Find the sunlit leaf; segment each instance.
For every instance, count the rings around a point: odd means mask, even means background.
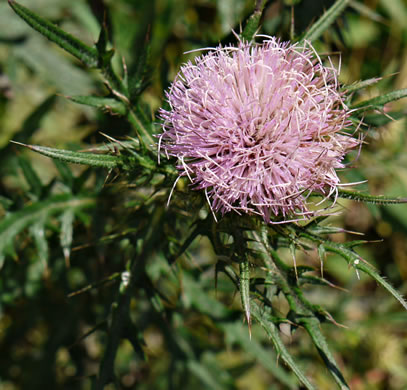
[[[89,67],[96,67],[98,64],[98,58],[96,49],[86,45],[70,34],[67,33],[50,22],[44,19],[27,8],[13,0],[8,1],[14,11],[28,24],[34,29],[59,46],[80,60]]]

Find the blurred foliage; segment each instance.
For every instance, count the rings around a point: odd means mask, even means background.
[[[113,147],[103,133],[115,139],[137,138],[134,125],[119,115],[107,103],[103,111],[76,102],[86,95],[111,97],[98,72],[86,70],[83,64],[31,30],[4,1],[0,2],[0,239],[0,352],[0,390],[45,389],[91,389],[107,365],[105,350],[112,346],[112,327],[122,305],[120,292],[128,288],[127,272],[135,258],[141,271],[127,296],[128,316],[121,324],[125,339],[117,341],[118,354],[114,364],[115,381],[105,389],[298,389],[298,381],[283,362],[259,323],[253,320],[251,341],[232,279],[220,273],[215,287],[215,266],[217,258],[208,239],[191,236],[191,247],[173,262],[194,226],[193,222],[210,223],[201,197],[178,184],[178,198],[167,207],[168,191],[155,191],[163,182],[172,183],[171,171],[146,176],[136,171],[118,177],[115,169],[88,168],[52,160],[10,144],[9,140],[72,150],[110,149],[112,155],[127,155],[120,142]],[[90,46],[98,41],[101,26],[105,23],[109,49],[114,48],[113,69],[123,77],[123,64],[133,79],[134,100],[146,119],[164,102],[163,94],[181,64],[194,56],[183,52],[234,40],[231,28],[238,32],[253,12],[254,0],[34,0],[21,2]],[[341,288],[306,285],[303,290],[310,302],[323,305],[343,328],[329,322],[322,328],[339,366],[352,389],[405,389],[407,385],[407,314],[387,292],[362,272],[359,277],[338,255],[328,255],[324,264],[324,278]],[[320,53],[330,54],[334,63],[341,64],[341,80],[346,86],[361,80],[383,77],[380,81],[353,93],[355,103],[407,87],[407,3],[402,0],[353,0],[339,19],[314,43]],[[377,268],[401,293],[407,293],[407,210],[406,206],[369,205],[345,199],[339,201],[343,212],[324,223],[344,228],[330,239],[340,244],[359,237],[349,232],[361,232],[369,243],[357,249],[359,254]],[[405,100],[397,100],[384,106],[386,117],[375,111],[365,112],[365,145],[352,170],[342,172],[345,182],[369,180],[359,188],[370,193],[397,196],[407,194],[407,178]],[[263,33],[287,39],[300,36],[333,2],[321,0],[267,1],[261,21]],[[317,389],[331,389],[333,382],[304,329],[281,322],[278,334]],[[320,260],[316,249],[297,255],[297,265],[310,266],[320,276]],[[283,318],[290,309],[280,293],[272,298]],[[150,72],[144,76],[143,56],[148,58]],[[291,266],[289,249],[286,263]]]

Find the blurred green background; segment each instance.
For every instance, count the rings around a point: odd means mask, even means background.
[[[100,210],[112,210],[111,218],[90,213],[74,226],[73,249],[68,262],[58,243],[59,225],[52,219],[48,222],[46,234],[49,245],[48,263],[44,263],[30,236],[23,232],[16,238],[16,248],[1,260],[0,281],[0,390],[42,389],[90,389],[92,379],[97,373],[104,346],[106,318],[117,288],[117,279],[82,294],[68,297],[70,293],[124,269],[127,254],[126,240],[113,244],[95,240],[97,228],[107,233],[117,218],[113,196],[110,204],[101,206]],[[240,304],[229,284],[220,282],[217,298],[214,286],[213,256],[206,241],[194,243],[194,257],[182,261],[185,271],[182,287],[176,278],[181,269],[170,265],[158,255],[150,269],[153,280],[158,281],[176,310],[172,323],[189,343],[188,353],[164,342],[165,334],[161,321],[140,297],[131,304],[145,340],[143,351],[134,352],[129,341],[121,344],[116,365],[118,384],[106,388],[141,389],[286,389],[271,367],[278,359],[262,330],[254,326],[254,342],[249,342],[245,325],[217,324],[206,313],[230,311],[239,319]],[[30,29],[14,14],[5,1],[0,1],[0,216],[33,200],[27,195],[28,186],[21,171],[21,158],[30,163],[44,184],[54,180],[64,187],[63,169],[50,160],[8,144],[25,131],[30,143],[63,148],[84,148],[104,140],[99,131],[118,138],[135,133],[124,120],[68,101],[64,96],[106,93],[97,73],[84,69],[81,64]],[[123,62],[131,70],[146,43],[150,41],[152,74],[151,82],[141,100],[155,111],[164,103],[164,91],[174,77],[181,63],[194,57],[184,51],[235,41],[231,29],[237,31],[253,9],[254,0],[21,0],[23,4],[89,44],[97,40],[101,24],[105,17],[116,53],[115,60],[118,70]],[[324,263],[325,277],[346,290],[309,288],[308,293],[313,302],[325,306],[343,327],[325,325],[323,329],[339,363],[353,390],[366,389],[407,389],[407,316],[395,300],[363,274],[360,278],[334,255]],[[356,0],[316,45],[319,53],[329,54],[335,64],[341,64],[341,82],[347,84],[372,77],[384,77],[381,81],[358,94],[355,99],[364,99],[407,86],[407,2],[402,0]],[[368,206],[357,202],[340,200],[342,214],[330,218],[330,224],[364,234],[363,239],[373,241],[359,249],[360,254],[379,269],[399,291],[407,294],[407,206]],[[387,113],[397,112],[397,122],[370,112],[366,117],[366,124],[382,121],[384,126],[377,130],[362,129],[366,137],[360,157],[353,164],[356,168],[343,172],[343,181],[369,181],[358,188],[377,194],[407,197],[406,100],[400,100],[386,107]],[[320,0],[268,1],[261,33],[290,39],[292,16],[295,36],[299,35],[333,2]],[[287,329],[287,344],[319,389],[331,389],[333,385],[312,344],[300,329],[291,335]],[[184,371],[177,368],[176,355],[190,353],[197,358]],[[308,252],[300,261],[320,268],[317,254]],[[358,237],[345,231],[334,240],[350,240]],[[194,278],[209,295],[204,295],[189,278]],[[73,175],[80,175],[85,169],[72,165]],[[89,177],[89,186],[95,185],[95,178]]]

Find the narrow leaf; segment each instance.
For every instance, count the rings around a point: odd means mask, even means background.
[[[372,267],[365,263],[361,262],[354,262],[354,267],[364,272],[374,279],[377,282],[389,292],[390,292],[393,297],[398,300],[403,307],[407,310],[407,302],[399,292],[388,282]]]
[[[266,2],[265,0],[257,0],[255,9],[253,13],[249,18],[244,29],[242,34],[242,38],[247,41],[251,41],[254,37],[259,27],[260,22],[263,10],[265,6]]]
[[[47,215],[43,214],[40,219],[31,224],[29,228],[30,235],[34,238],[35,245],[37,250],[38,256],[43,268],[43,272],[46,269],[48,261],[49,256],[49,252],[48,243],[46,239],[45,232],[45,226]]]
[[[239,287],[242,305],[245,313],[246,319],[248,326],[250,338],[251,338],[251,326],[250,303],[250,263],[246,260],[244,260],[239,263],[239,268],[240,272],[239,277]]]
[[[123,116],[127,114],[127,108],[125,104],[118,100],[113,98],[102,97],[96,96],[81,96],[77,95],[77,96],[66,97],[72,101],[79,104],[86,105],[107,111],[114,114],[118,114]]]
[[[69,260],[72,242],[73,235],[74,210],[72,209],[68,209],[60,216],[61,223],[60,240],[64,255],[66,263],[69,264]]]
[[[53,162],[56,167],[63,182],[69,189],[72,189],[75,177],[74,176],[71,170],[68,165],[64,162],[60,160],[54,159]]]
[[[102,27],[100,31],[98,40],[95,45],[98,52],[100,64],[99,65],[103,67],[109,64],[114,54],[114,50],[109,50],[107,49],[108,41],[108,31],[106,21],[104,21],[102,25]]]
[[[363,194],[359,192],[347,190],[339,189],[338,192],[338,197],[345,198],[368,203],[379,204],[385,205],[388,204],[400,204],[407,203],[407,198],[395,198],[378,195]]]
[[[53,107],[55,103],[56,99],[56,95],[50,95],[35,108],[25,119],[21,127],[18,132],[12,135],[16,142],[28,142],[36,131],[41,127],[41,123],[44,118],[50,111]],[[0,162],[6,160],[12,153],[14,156],[13,145],[8,144],[1,152],[0,157]]]
[[[33,168],[30,163],[25,157],[21,156],[20,155],[18,161],[21,169],[23,173],[25,179],[30,187],[30,192],[36,196],[38,199],[41,195],[42,191],[42,185],[41,180]]]
[[[386,112],[386,115],[380,114],[374,114],[374,113],[366,115],[363,118],[363,123],[369,126],[376,127],[380,127],[385,125],[389,123],[400,119],[406,116],[407,115],[407,111],[406,110],[402,110],[400,111],[396,111]]]
[[[341,89],[342,91],[346,91],[348,93],[356,91],[367,87],[376,83],[382,79],[383,78],[371,78],[369,79],[357,82],[355,82],[349,85],[344,85]]]
[[[371,266],[362,260],[359,255],[344,246],[340,244],[328,241],[324,241],[322,244],[326,250],[338,254],[343,258],[353,267],[357,270],[361,270],[373,278],[389,292],[390,292],[393,297],[398,300],[405,309],[407,309],[407,303],[399,292],[389,283]]]
[[[76,197],[69,194],[60,194],[52,197],[45,201],[39,202],[29,205],[18,211],[9,214],[0,221],[0,255],[4,254],[9,249],[13,246],[13,241],[20,232],[27,227],[40,220],[44,220],[50,216],[64,211],[68,209],[73,209],[77,210],[87,208],[95,205],[95,199],[88,197]]]
[[[131,101],[135,103],[137,99],[145,89],[149,85],[152,71],[150,61],[151,45],[149,41],[149,34],[147,34],[144,44],[141,48],[136,55],[137,60],[135,64],[129,72],[128,85],[128,89]]]
[[[221,390],[226,389],[213,374],[213,371],[207,368],[206,366],[195,359],[188,359],[186,364],[188,368],[196,377],[200,379],[205,386],[207,388],[215,390]]]
[[[254,302],[252,302],[251,312],[254,318],[259,322],[266,332],[272,341],[276,350],[278,354],[281,358],[287,365],[297,377],[305,387],[306,389],[311,390],[315,390],[315,388],[308,379],[289,353],[280,337],[278,328],[276,326],[270,319],[266,317],[266,313]]]
[[[221,323],[220,325],[226,337],[226,343],[231,344],[239,344],[246,353],[254,358],[265,368],[279,381],[284,385],[286,389],[297,389],[298,387],[295,377],[285,371],[278,363],[277,356],[270,349],[266,349],[260,342],[254,339],[249,339],[247,335],[247,331],[241,323],[237,322],[233,322],[229,323]]]
[[[337,0],[322,16],[319,20],[312,25],[302,38],[302,42],[306,40],[311,42],[317,39],[322,35],[324,31],[328,29],[331,24],[333,23],[349,4],[351,0]]]
[[[322,333],[319,327],[320,323],[318,319],[314,317],[304,318],[302,321],[302,325],[304,326],[311,338],[320,355],[324,361],[326,366],[337,383],[341,390],[349,390],[349,387],[344,378],[330,350],[325,338]]]
[[[70,34],[64,31],[52,23],[44,19],[25,7],[13,0],[8,0],[8,2],[11,7],[27,24],[47,38],[77,58],[89,67],[97,67],[98,63],[98,56],[97,51],[95,48],[88,46]]]
[[[359,113],[367,110],[380,109],[386,104],[390,102],[395,101],[407,97],[407,88],[398,90],[370,99],[361,102],[352,106],[351,109],[357,109]]]
[[[26,147],[45,156],[67,162],[77,164],[82,164],[95,167],[102,167],[110,169],[114,168],[120,165],[121,161],[120,157],[111,155],[101,154],[86,153],[82,152],[77,152],[34,145],[28,145],[12,141],[10,141],[16,144]]]

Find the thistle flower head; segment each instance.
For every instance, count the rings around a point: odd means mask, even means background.
[[[219,47],[183,65],[167,94],[170,109],[159,111],[163,122],[163,132],[160,137],[160,146],[168,155],[178,157],[180,176],[188,176],[195,189],[204,189],[212,210],[223,214],[231,211],[260,214],[267,223],[277,220],[299,219],[314,215],[316,211],[309,211],[308,195],[312,192],[318,192],[327,197],[334,195],[340,182],[335,169],[344,167],[342,160],[348,151],[360,142],[342,131],[350,126],[349,109],[345,106],[337,81],[337,71],[333,66],[325,67],[311,46],[307,43],[302,47],[282,43],[271,37],[260,44],[239,43],[237,47]]]

